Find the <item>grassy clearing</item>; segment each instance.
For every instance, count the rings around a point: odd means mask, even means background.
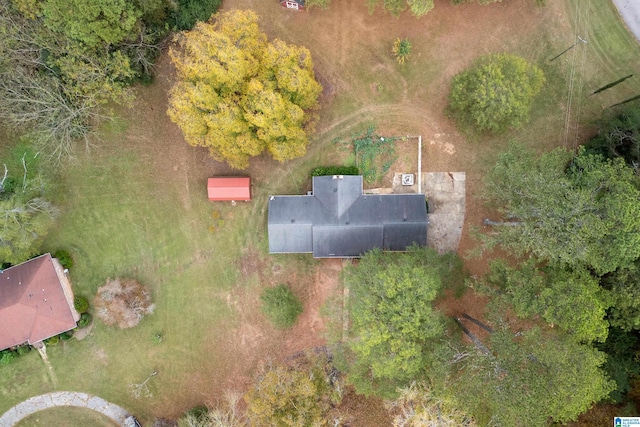
[[[309,47],[320,74],[332,87],[319,112],[318,130],[305,157],[282,165],[262,158],[252,162],[253,202],[236,206],[206,201],[205,177],[219,171],[203,151],[187,147],[164,114],[169,73],[164,72],[153,86],[139,89],[137,108],[123,112],[93,153],[65,166],[58,174],[55,198],[64,211],[56,228],[47,239],[46,249],[66,248],[75,256],[75,266],[70,275],[76,292],[92,296],[108,277],[130,276],[151,287],[157,310],[134,329],[123,331],[95,324],[91,335],[82,341],[70,340],[48,350],[58,380],[54,385],[35,351],[0,369],[0,413],[28,397],[55,390],[77,390],[95,394],[121,405],[143,418],[171,417],[192,406],[213,400],[241,375],[244,382],[251,372],[233,370],[254,364],[251,358],[224,347],[224,337],[236,332],[244,300],[235,306],[226,299],[234,293],[256,298],[265,285],[256,271],[243,278],[238,264],[249,248],[255,250],[265,272],[280,265],[294,285],[313,273],[318,263],[303,255],[266,257],[266,205],[270,194],[300,194],[310,189],[309,171],[316,166],[353,162],[353,158],[330,142],[337,138],[345,138],[374,124],[383,135],[423,134],[424,141],[424,170],[467,171],[469,207],[477,207],[474,190],[500,150],[513,138],[544,150],[565,143],[565,129],[569,129],[567,141],[582,141],[606,106],[640,92],[639,48],[620,23],[612,6],[599,0],[581,0],[579,9],[572,0],[549,2],[545,8],[536,9],[531,2],[505,2],[483,7],[474,3],[456,8],[444,2],[420,21],[406,15],[396,20],[379,12],[370,17],[360,2],[334,2],[329,10],[295,14],[269,1],[236,0],[224,6],[255,9],[261,17],[261,25],[270,36]],[[531,122],[522,129],[499,135],[461,135],[444,114],[450,79],[482,54],[503,51],[521,55],[543,67],[548,83],[533,110]],[[396,64],[390,48],[397,37],[408,37],[413,45],[412,57],[404,64]],[[638,76],[596,96],[587,96],[592,90],[631,72]],[[133,397],[128,386],[144,381],[155,369],[160,373],[148,382],[150,396]],[[577,33],[589,40],[552,63],[547,61],[573,43]],[[443,140],[455,149],[452,153],[445,152]],[[478,37],[489,32],[496,36]]]
[[[86,426],[99,427],[117,427],[116,423],[98,413],[91,411],[78,408],[54,408],[47,410],[38,412],[26,418],[17,425],[17,427],[47,427],[51,426],[62,427],[82,427]]]

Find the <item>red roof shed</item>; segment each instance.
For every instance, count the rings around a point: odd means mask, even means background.
[[[216,177],[208,179],[208,198],[212,201],[251,201],[250,186],[250,177]]]

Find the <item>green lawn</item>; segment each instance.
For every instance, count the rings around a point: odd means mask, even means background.
[[[109,419],[95,412],[78,408],[54,408],[38,412],[26,418],[17,425],[17,427],[84,427],[88,426],[95,427],[119,427],[116,423]]]
[[[639,47],[622,26],[612,6],[601,0],[584,0],[577,10],[569,0],[550,2],[546,8],[525,7],[535,22],[520,33],[518,22],[505,22],[499,33],[513,35],[508,38],[482,37],[483,24],[469,21],[478,4],[452,9],[445,2],[420,21],[406,15],[397,20],[379,12],[370,17],[359,2],[335,1],[329,10],[294,15],[273,2],[242,0],[225,2],[226,7],[254,7],[268,35],[309,47],[321,76],[334,86],[334,94],[323,101],[318,126],[307,156],[283,165],[263,158],[252,163],[254,201],[233,206],[206,201],[205,177],[218,171],[205,151],[187,147],[164,114],[168,72],[149,88],[139,88],[135,110],[119,110],[119,125],[107,130],[90,155],[81,154],[57,173],[54,198],[63,213],[45,245],[47,250],[68,249],[76,261],[70,275],[76,292],[91,298],[108,277],[134,277],[151,288],[157,309],[137,327],[126,331],[105,327],[98,320],[87,339],[67,341],[47,350],[58,382],[53,383],[35,351],[0,369],[0,412],[31,396],[55,390],[75,390],[95,394],[121,405],[148,422],[154,416],[174,416],[190,407],[218,399],[218,394],[241,376],[250,377],[251,372],[237,372],[236,356],[227,346],[240,321],[237,305],[227,303],[230,294],[257,296],[263,284],[256,275],[242,277],[238,262],[250,247],[266,258],[266,207],[269,194],[298,194],[308,190],[308,172],[316,165],[342,162],[350,157],[330,143],[335,137],[345,137],[376,122],[379,130],[395,134],[422,133],[425,138],[425,170],[465,170],[474,189],[500,149],[512,138],[545,149],[563,144],[568,96],[572,95],[569,141],[587,134],[606,106],[640,93]],[[505,51],[521,55],[543,67],[549,81],[533,111],[531,123],[520,130],[497,136],[459,134],[443,112],[451,77],[480,54]],[[283,264],[294,281],[298,274],[311,274],[318,264],[305,256],[270,257],[264,268]],[[396,37],[410,37],[414,47],[412,58],[404,65],[397,64],[389,51]],[[442,133],[456,148],[456,154],[449,156],[427,141]],[[591,98],[590,91],[632,72],[639,76]],[[134,397],[129,386],[143,382],[154,370],[160,372],[148,382],[148,396]],[[589,40],[550,64],[548,60],[574,42],[576,32]],[[498,14],[521,6],[506,2],[488,7]],[[469,25],[454,43],[448,38],[458,30],[459,21]],[[211,215],[217,210],[223,223]]]

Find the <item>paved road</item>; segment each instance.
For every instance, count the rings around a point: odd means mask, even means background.
[[[613,0],[614,5],[616,6],[623,20],[628,28],[632,34],[634,34],[637,40],[640,41],[640,0]]]
[[[123,427],[125,424],[125,419],[130,415],[126,410],[99,397],[79,392],[55,392],[32,397],[13,407],[3,414],[0,418],[0,427],[12,427],[25,418],[33,413],[50,408],[64,406],[70,406],[88,409],[98,412],[111,419]]]

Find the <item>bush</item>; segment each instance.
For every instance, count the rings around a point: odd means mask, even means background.
[[[357,166],[320,166],[315,168],[310,172],[312,177],[318,176],[335,175],[359,175],[360,172]]]
[[[218,9],[222,2],[222,0],[178,0],[177,7],[171,15],[170,20],[171,24],[179,30],[189,30],[193,28],[198,21],[206,22]]]
[[[518,128],[527,121],[534,100],[542,88],[545,81],[544,74],[539,68],[522,58],[504,53],[487,55],[480,58],[468,69],[460,73],[454,77],[449,98],[449,111],[461,124],[468,124],[480,131],[502,132],[510,128]]]
[[[72,330],[64,332],[60,334],[59,333],[59,338],[64,341],[70,340],[73,336],[74,335],[74,331]]]
[[[16,349],[16,351],[18,354],[19,355],[23,355],[29,353],[32,349],[33,348],[29,345],[22,345]]]
[[[50,346],[54,346],[58,344],[60,340],[60,337],[57,335],[44,340],[45,344]]]
[[[407,39],[403,39],[397,38],[393,46],[392,51],[398,63],[403,64],[410,56],[412,47],[411,42]]]
[[[61,265],[66,269],[70,269],[73,267],[74,263],[73,259],[70,253],[63,249],[61,249],[56,251],[53,255],[53,257],[58,259]]]
[[[0,365],[5,365],[10,363],[18,357],[18,353],[14,351],[10,350],[7,349],[0,352]]]
[[[74,298],[74,306],[77,312],[81,314],[87,312],[89,308],[89,303],[87,299],[87,298],[81,295],[76,295]]]
[[[262,306],[262,310],[273,324],[279,328],[288,328],[295,324],[297,317],[303,312],[302,304],[288,286],[281,284],[275,287],[265,289],[261,296]]]
[[[89,312],[85,312],[83,313],[82,313],[78,322],[77,323],[78,328],[82,329],[83,328],[87,327],[92,321],[92,316]]]

